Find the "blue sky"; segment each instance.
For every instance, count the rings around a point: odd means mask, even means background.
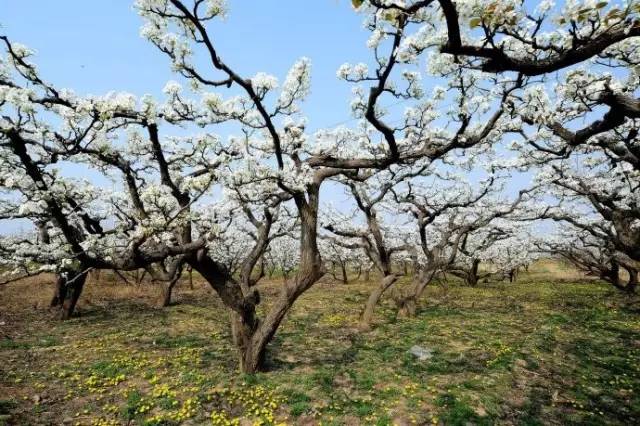
[[[336,71],[342,63],[372,62],[372,55],[365,45],[370,33],[362,26],[362,16],[353,11],[350,0],[229,0],[229,17],[210,26],[219,53],[230,66],[242,75],[249,77],[260,71],[275,75],[282,81],[296,59],[305,56],[312,60],[312,92],[302,108],[309,120],[307,129],[311,131],[341,124],[353,124],[349,107],[352,85],[336,79]],[[5,1],[0,11],[0,32],[36,51],[35,62],[46,80],[58,87],[71,88],[79,94],[100,95],[113,90],[130,92],[136,95],[152,94],[162,98],[162,89],[168,80],[177,78],[171,72],[168,58],[140,36],[139,31],[142,21],[133,8],[133,0],[75,0],[53,1],[33,0]],[[330,184],[324,190],[324,200],[341,204],[347,197]],[[86,170],[72,168],[65,171],[72,175],[86,175]],[[428,94],[435,81],[425,78],[425,89]],[[392,105],[398,103],[394,98],[382,100],[382,105]],[[403,110],[403,104],[393,109]],[[518,188],[521,182],[511,182]]]
[[[162,99],[162,88],[169,79],[179,79],[171,72],[169,59],[138,34],[142,21],[133,8],[133,0],[67,0],[63,1],[21,0],[3,2],[0,12],[0,32],[36,51],[33,61],[37,64],[43,77],[57,87],[69,88],[80,94],[101,95],[113,90],[130,92],[136,95],[153,94]],[[337,79],[336,71],[343,62],[367,62],[372,58],[365,44],[370,34],[362,27],[362,17],[354,12],[350,0],[318,0],[301,2],[292,0],[229,0],[229,17],[210,26],[218,51],[227,63],[243,76],[249,77],[260,71],[275,75],[282,82],[292,64],[303,55],[312,60],[312,92],[303,106],[310,131],[351,121],[350,109],[351,85]],[[65,174],[86,177],[98,185],[109,184],[85,168],[73,165],[64,170]],[[328,185],[323,192],[325,200],[342,204],[346,198],[334,185]],[[20,231],[31,226],[19,220],[4,226]]]
[[[37,51],[35,59],[45,78],[57,86],[71,88],[80,94],[102,94],[111,90],[128,91],[138,95],[149,93],[159,95],[166,81],[173,78],[168,59],[153,46],[139,36],[140,19],[132,7],[133,0],[69,0],[61,1],[22,0],[18,1],[4,1],[0,13],[1,31],[13,40],[24,44]],[[297,58],[304,56],[311,58],[313,65],[312,92],[305,107],[311,129],[330,126],[350,118],[349,103],[350,85],[336,79],[335,72],[341,63],[367,61],[371,58],[365,43],[369,33],[361,25],[362,17],[353,12],[349,0],[315,0],[311,1],[277,0],[229,0],[230,12],[225,22],[216,22],[213,33],[221,55],[228,64],[245,76],[251,76],[260,70],[275,75],[282,81],[289,68]]]
[[[311,132],[340,124],[354,125],[349,106],[353,85],[337,79],[336,71],[343,62],[372,64],[373,54],[365,45],[370,34],[362,25],[362,16],[353,11],[350,0],[228,0],[230,13],[224,21],[215,20],[209,27],[218,51],[227,64],[243,76],[250,77],[261,71],[276,75],[282,82],[291,65],[303,55],[312,60],[312,90],[302,109],[308,120],[307,130]],[[179,78],[171,72],[169,59],[138,34],[142,21],[133,8],[133,0],[71,0],[57,1],[31,0],[5,1],[0,11],[0,32],[36,51],[35,62],[46,80],[58,87],[71,88],[79,94],[101,95],[113,90],[130,92],[138,96],[149,93],[162,98],[162,89],[168,80]],[[407,103],[398,104],[397,99],[388,96],[380,101],[381,106],[392,106],[395,113],[402,111]],[[434,85],[444,85],[443,81],[427,77],[424,81],[426,93],[430,93]],[[211,66],[201,54],[198,69],[207,71]],[[397,116],[387,119],[393,124]],[[424,72],[424,59],[419,70]]]

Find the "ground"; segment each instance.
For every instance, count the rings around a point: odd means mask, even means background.
[[[53,280],[43,277],[5,286],[0,291],[0,424],[64,424],[96,425],[215,424],[385,425],[424,424],[638,424],[640,420],[640,303],[602,283],[580,279],[579,275],[546,261],[533,266],[529,274],[522,274],[517,283],[484,283],[473,289],[451,282],[428,288],[416,319],[395,318],[392,302],[387,298],[376,312],[374,330],[364,334],[354,328],[371,283],[358,282],[345,285],[324,280],[300,298],[272,344],[268,356],[269,372],[244,377],[236,371],[236,357],[231,345],[227,316],[217,297],[197,278],[192,291],[187,283],[179,283],[173,307],[156,308],[157,289],[150,284],[126,285],[112,277],[90,280],[76,318],[62,322],[54,319],[47,306]],[[422,362],[408,351],[414,344],[432,351],[433,357]],[[267,298],[276,291],[277,280],[263,285]]]

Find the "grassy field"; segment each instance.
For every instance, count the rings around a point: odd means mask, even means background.
[[[236,373],[236,357],[230,342],[227,314],[214,294],[199,280],[192,291],[186,283],[178,285],[174,307],[155,308],[156,290],[149,285],[128,286],[105,279],[99,283],[90,281],[80,303],[80,316],[65,322],[55,321],[47,307],[52,283],[45,278],[10,285],[0,289],[0,423],[105,425],[128,424],[231,424],[370,425],[441,424],[638,424],[640,420],[640,304],[602,284],[580,280],[579,274],[545,261],[520,276],[519,283],[487,283],[471,289],[452,283],[428,288],[416,319],[396,319],[389,299],[376,311],[375,329],[362,335],[354,327],[371,283],[338,284],[322,281],[299,300],[269,349],[269,372],[245,377]],[[433,357],[422,362],[407,351],[415,344],[433,351]],[[278,283],[265,283],[266,299]]]

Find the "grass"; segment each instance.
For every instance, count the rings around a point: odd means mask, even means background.
[[[416,318],[396,319],[392,304],[386,298],[377,310],[374,330],[363,335],[354,327],[371,283],[337,284],[323,281],[301,297],[272,343],[268,357],[271,371],[251,376],[238,375],[225,311],[217,297],[197,279],[194,291],[186,283],[178,285],[175,305],[162,309],[156,308],[156,290],[149,286],[128,286],[105,279],[89,283],[80,305],[80,316],[65,322],[54,320],[45,305],[52,289],[50,280],[29,280],[0,289],[0,424],[163,425],[186,424],[302,424],[307,425],[478,424],[638,424],[640,418],[640,308],[636,299],[621,295],[605,284],[587,281],[574,271],[549,261],[537,264],[515,284],[489,282],[472,289],[453,283],[429,287]],[[414,344],[432,349],[433,359],[420,362],[407,351]],[[266,300],[275,292],[278,282],[265,283]]]

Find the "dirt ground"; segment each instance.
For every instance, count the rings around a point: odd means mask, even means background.
[[[416,318],[397,318],[389,294],[376,311],[373,331],[361,334],[355,326],[372,282],[334,283],[327,277],[300,298],[268,349],[269,371],[250,376],[239,375],[229,333],[228,314],[218,299],[197,276],[192,290],[186,280],[178,285],[172,307],[157,308],[159,289],[150,284],[128,285],[109,273],[90,280],[80,302],[78,317],[59,322],[47,306],[52,293],[52,279],[46,276],[0,287],[0,425],[63,424],[94,425],[164,425],[184,424],[245,425],[298,424],[302,425],[511,424],[640,424],[640,305],[637,298],[625,296],[608,285],[591,280],[557,262],[542,261],[520,275],[517,283],[490,282],[471,289],[451,280],[428,288]],[[279,279],[262,283],[266,301],[278,290]],[[409,352],[414,345],[432,355],[423,361]]]

